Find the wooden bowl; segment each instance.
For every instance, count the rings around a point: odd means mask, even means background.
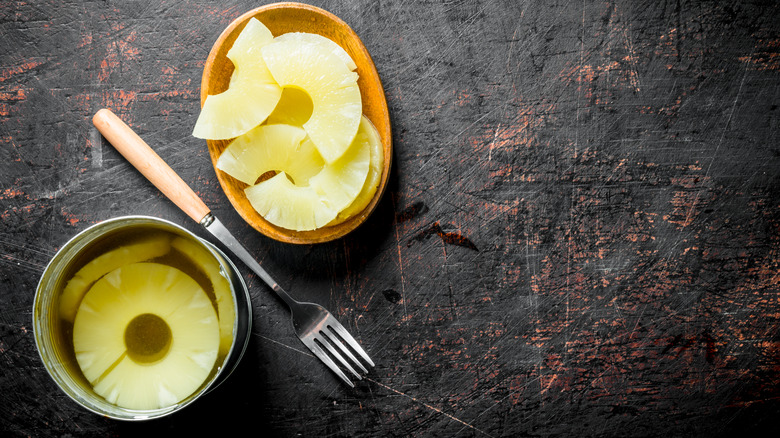
[[[247,22],[254,17],[266,25],[274,36],[289,32],[303,32],[316,33],[331,39],[345,49],[357,64],[358,84],[362,97],[363,114],[369,118],[378,130],[382,144],[384,156],[382,175],[376,195],[363,211],[342,223],[309,231],[295,231],[276,226],[265,220],[251,205],[243,190],[248,186],[216,168],[216,161],[231,140],[206,140],[217,177],[226,195],[234,207],[247,223],[265,235],[279,241],[297,244],[309,244],[329,241],[342,237],[362,224],[376,207],[387,185],[392,158],[392,143],[390,122],[384,90],[374,64],[367,50],[355,32],[343,21],[334,15],[322,9],[298,3],[276,3],[260,7],[244,14],[235,20],[224,30],[215,43],[205,63],[201,87],[201,107],[208,95],[218,94],[227,90],[234,67],[226,55]]]

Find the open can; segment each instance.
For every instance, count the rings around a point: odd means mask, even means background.
[[[44,271],[37,288],[33,312],[33,325],[36,344],[45,368],[56,383],[71,399],[90,411],[114,419],[136,421],[163,417],[184,408],[225,380],[238,364],[248,344],[252,321],[251,303],[247,287],[235,266],[221,250],[182,227],[166,220],[144,216],[125,216],[104,221],[88,228],[71,239],[57,252]],[[101,306],[92,304],[112,301],[102,298],[103,290],[118,282],[121,275],[139,277],[148,267],[168,275],[148,278],[179,278],[183,276],[198,297],[206,296],[218,321],[218,351],[208,372],[188,385],[194,390],[168,390],[175,385],[159,384],[160,401],[151,404],[134,401],[129,391],[122,395],[122,374],[117,370],[127,367],[145,372],[152,366],[159,366],[180,352],[186,342],[196,345],[195,336],[187,336],[187,341],[177,341],[178,334],[190,331],[188,326],[167,327],[167,344],[153,355],[143,356],[147,352],[132,354],[131,339],[144,339],[144,329],[130,329],[144,324],[138,316],[127,322],[132,316],[103,316],[102,320],[115,321],[121,327],[108,327],[105,332],[115,332],[111,337],[91,325],[90,313],[99,313]],[[109,339],[113,344],[105,349],[91,347],[94,339]],[[126,352],[114,358],[111,353],[123,339]],[[185,367],[178,367],[178,363],[167,362],[164,366],[185,374]],[[212,358],[204,361],[202,352],[193,355],[204,369]],[[213,346],[214,322],[209,322],[209,345]],[[105,309],[123,307],[115,304],[105,304]],[[136,363],[126,361],[149,357]],[[132,277],[125,284],[137,283]],[[157,303],[145,306],[153,309]]]

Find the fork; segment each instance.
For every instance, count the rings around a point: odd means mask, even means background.
[[[296,301],[269,275],[251,255],[211,212],[207,206],[189,186],[126,124],[108,109],[100,109],[93,118],[93,123],[100,132],[119,152],[167,197],[190,217],[204,227],[263,280],[286,304],[291,311],[293,326],[296,334],[306,346],[340,378],[351,387],[355,387],[353,383],[341,369],[345,369],[358,380],[363,379],[355,367],[365,374],[369,372],[353,353],[353,350],[369,367],[374,367],[374,363],[359,344],[328,310],[315,303]]]
[[[355,370],[354,365],[367,375],[368,371],[352,352],[356,352],[370,367],[374,367],[374,363],[359,344],[328,310],[317,304],[309,302],[300,302],[294,299],[271,277],[249,253],[229,232],[220,221],[209,212],[203,218],[200,223],[224,244],[231,252],[237,256],[269,286],[286,304],[290,309],[295,333],[307,347],[350,387],[355,387],[352,382],[339,367],[339,365],[350,372],[356,379],[361,380],[362,376]]]
[[[358,380],[362,380],[362,376],[350,365],[350,361],[359,368],[362,373],[367,375],[368,371],[352,353],[350,348],[356,352],[371,368],[375,365],[368,355],[357,342],[329,311],[317,304],[309,302],[298,302],[291,297],[278,285],[274,290],[287,304],[291,311],[294,329],[297,335],[306,346],[338,376],[351,387],[355,386],[330,356],[336,359],[341,366],[346,369]]]

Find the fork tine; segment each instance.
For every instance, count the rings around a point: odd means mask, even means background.
[[[333,332],[334,336],[328,336],[328,339],[336,346],[340,349],[342,353],[346,355],[352,362],[358,366],[363,373],[367,374],[368,371],[361,363],[352,353],[340,340],[344,338],[338,334],[331,325],[328,325],[328,328]]]
[[[341,364],[343,366],[351,372],[358,380],[362,380],[362,378],[346,360],[342,356],[339,352],[335,349],[333,344],[338,343],[338,341],[331,339],[324,331],[320,331],[320,338],[316,338]],[[342,350],[345,347],[341,346]]]
[[[320,347],[319,345],[310,338],[300,338],[306,346],[323,362],[338,376],[346,383],[350,386],[354,388],[354,384],[352,382]]]
[[[327,325],[351,346],[371,367],[374,367],[375,365],[368,355],[352,336],[348,332],[335,318],[328,318]]]

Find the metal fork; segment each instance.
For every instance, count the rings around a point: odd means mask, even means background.
[[[331,358],[328,353],[334,357],[340,365],[349,371],[357,380],[362,380],[362,376],[350,365],[350,361],[359,368],[362,373],[367,375],[368,371],[352,353],[350,348],[356,352],[371,368],[375,365],[368,355],[333,315],[320,305],[313,303],[295,301],[280,288],[276,292],[289,306],[292,314],[293,324],[296,334],[307,347],[349,386],[354,387],[352,382]]]
[[[357,366],[364,374],[369,372],[351,352],[357,353],[370,367],[375,366],[367,354],[341,324],[323,307],[313,303],[296,301],[271,277],[210,211],[206,205],[188,185],[130,128],[113,113],[106,109],[100,109],[93,118],[93,123],[108,141],[135,167],[164,194],[190,217],[204,227],[260,277],[290,308],[294,328],[297,335],[310,350],[347,384],[354,387],[352,382],[339,367],[339,365],[350,372],[358,380],[363,379],[353,366]]]
[[[368,355],[358,343],[328,310],[317,304],[308,302],[300,302],[294,299],[269,275],[249,253],[229,232],[219,220],[209,213],[199,222],[216,237],[233,253],[237,256],[269,286],[287,305],[291,311],[293,326],[296,334],[307,347],[349,386],[354,387],[352,382],[339,367],[339,365],[349,371],[357,379],[361,381],[362,377],[352,365],[356,365],[365,375],[368,371],[352,352],[356,352],[371,368],[375,365]]]

